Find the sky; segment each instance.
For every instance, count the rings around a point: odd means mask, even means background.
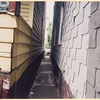
[[[46,1],[46,18],[49,18],[50,20],[50,22],[54,23],[53,22],[53,15],[54,5],[54,1]],[[48,30],[47,30],[49,25],[49,20],[46,20],[46,25],[45,29],[46,27],[45,34],[45,45],[48,41]]]
[[[51,23],[53,20],[53,11],[54,7],[53,9],[54,3],[54,1],[46,1],[46,18],[47,16],[50,20]]]

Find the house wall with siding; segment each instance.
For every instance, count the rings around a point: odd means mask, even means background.
[[[44,44],[44,35],[45,31],[44,33],[45,27],[45,3],[43,2],[34,2],[34,13],[33,18],[34,16],[33,21],[32,33],[31,44],[31,48],[30,46],[31,50],[31,54],[30,57],[31,55],[31,59],[30,63],[38,56],[43,52]]]
[[[59,72],[58,77],[60,81],[58,83],[59,89],[60,87],[59,92],[62,98],[85,98],[86,88],[86,84],[87,70],[88,64],[87,60],[88,55],[88,51],[89,45],[88,47],[89,39],[89,24],[91,9],[91,2],[64,2],[63,5],[64,10],[63,15],[63,19],[62,36],[62,40],[61,44],[58,43],[59,35],[60,18],[61,6],[61,2],[55,2],[55,6],[53,28],[52,46],[52,50],[51,55],[52,53],[52,59],[54,59],[57,64],[58,68],[61,72]],[[55,68],[55,65],[54,66]]]
[[[100,13],[100,2],[92,2],[91,5],[91,13],[89,27],[90,31],[89,32],[89,42],[88,57],[88,64],[87,73],[87,77],[86,92],[86,97],[89,98],[100,98],[100,48],[99,50],[100,46],[100,21],[99,23],[100,19],[100,15],[99,17]]]
[[[45,24],[45,3],[43,2],[22,2],[21,5],[21,15],[23,16],[17,16],[12,13],[6,12],[8,13],[0,13],[0,77],[2,78],[3,82],[3,89],[2,93],[3,95],[2,98],[7,98],[3,96],[8,94],[4,94],[9,92],[8,91],[14,84],[17,84],[17,82],[28,67],[36,58],[43,53],[43,44]],[[34,8],[29,8],[33,12],[31,13],[32,15],[34,11],[34,13],[33,17],[30,18],[30,13],[28,17],[32,22],[26,20],[22,12],[23,7],[24,8],[24,10],[29,6],[26,7],[26,4],[31,6]],[[4,85],[5,81],[9,82],[8,83]],[[7,74],[9,77],[4,78]],[[34,3],[34,7],[32,6]],[[23,6],[24,4],[26,8]],[[13,91],[14,93],[16,92],[14,91]],[[3,92],[6,91],[7,91],[7,92]]]
[[[33,20],[34,6],[34,2],[30,1],[21,1],[21,5],[20,14],[25,21],[32,27],[32,23],[33,25],[32,21],[33,23],[32,19]]]

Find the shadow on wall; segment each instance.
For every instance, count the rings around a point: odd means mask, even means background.
[[[43,53],[39,55],[31,64],[31,66],[30,64],[28,68],[27,66],[27,68],[20,78],[17,83],[13,85],[11,89],[9,90],[8,94],[8,98],[27,98],[29,91],[34,81],[36,74],[37,71],[40,65],[41,61],[43,57]]]

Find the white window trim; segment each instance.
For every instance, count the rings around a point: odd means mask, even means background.
[[[58,45],[61,45],[62,43],[61,39],[62,37],[61,36],[62,32],[61,34],[62,30],[62,26],[63,20],[63,13],[64,9],[62,4],[61,6],[61,10],[60,17],[60,23],[59,32]]]
[[[53,46],[55,46],[55,42],[56,36],[56,29],[55,27],[54,34],[54,41]]]

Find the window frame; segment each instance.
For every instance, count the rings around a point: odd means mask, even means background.
[[[56,38],[56,27],[54,31],[54,35],[53,42],[54,40],[53,45],[54,46],[55,46]]]
[[[62,2],[61,6],[60,19],[60,20],[59,33],[58,41],[58,45],[61,45],[62,43],[62,36],[63,24],[63,19],[64,7],[63,3]]]

